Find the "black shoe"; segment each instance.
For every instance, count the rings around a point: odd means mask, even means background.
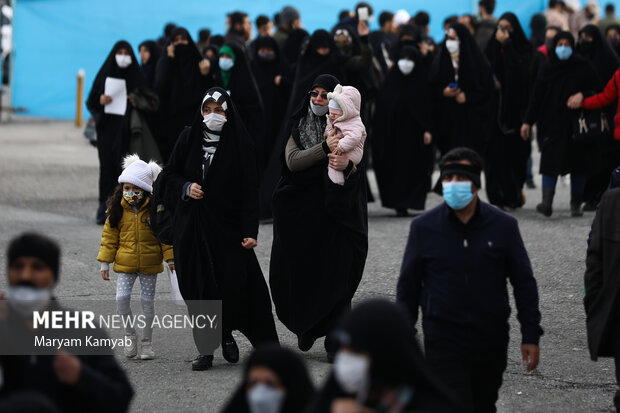
[[[239,349],[235,340],[231,337],[222,341],[222,350],[223,356],[226,361],[230,363],[237,363],[239,360]]]
[[[552,206],[555,190],[547,189],[542,189],[542,202],[537,205],[536,210],[540,213],[547,217],[551,216],[553,212]]]
[[[212,367],[213,363],[214,356],[212,355],[200,355],[197,357],[192,362],[192,370],[195,371],[202,371],[210,369]]]
[[[526,187],[529,189],[536,189],[536,186],[533,180],[533,178],[528,178],[526,181]]]
[[[597,210],[597,203],[594,201],[588,201],[584,204],[583,209],[583,211],[588,212],[592,212]]]
[[[399,217],[405,217],[409,216],[407,209],[406,209],[398,208],[400,209],[396,209],[396,216]]]
[[[98,208],[96,215],[96,221],[97,225],[104,225],[107,217],[106,214],[106,205],[105,203],[101,203]]]
[[[315,340],[314,338],[310,338],[303,335],[299,335],[298,338],[298,347],[301,351],[306,352],[310,350],[313,347]]]
[[[582,208],[583,200],[582,194],[571,193],[571,202],[570,200],[571,216],[574,217],[581,217],[583,216],[583,212]]]

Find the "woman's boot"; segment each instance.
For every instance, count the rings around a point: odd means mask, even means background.
[[[571,199],[570,203],[571,211],[571,216],[574,217],[579,217],[583,216],[583,212],[582,208],[583,198],[582,194],[571,193]]]
[[[553,189],[542,189],[542,202],[537,205],[536,210],[540,213],[547,217],[551,216],[553,211],[552,210],[552,206],[555,190]]]

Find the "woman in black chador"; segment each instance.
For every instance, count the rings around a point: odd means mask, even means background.
[[[373,124],[374,135],[372,148],[374,168],[383,207],[395,209],[399,216],[407,216],[407,209],[424,210],[427,193],[430,189],[433,164],[432,127],[431,111],[432,91],[428,85],[429,63],[415,47],[407,45],[401,48],[396,58],[395,65],[389,71],[377,98]]]
[[[520,129],[529,102],[530,80],[530,70],[532,58],[532,47],[527,39],[517,18],[513,13],[505,13],[500,17],[497,28],[487,45],[485,53],[493,70],[496,80],[493,109],[489,143],[484,156],[487,193],[490,203],[506,210],[521,207],[524,201],[522,197],[522,189],[526,179],[527,163],[530,152],[530,143],[520,138]]]
[[[469,30],[463,24],[453,23],[447,33],[446,39],[438,48],[431,70],[432,77],[431,82],[434,88],[435,104],[434,110],[435,132],[435,142],[438,146],[442,154],[455,147],[468,147],[482,154],[485,148],[491,98],[494,88],[492,71],[485,57],[476,44]]]
[[[121,166],[122,158],[128,147],[130,134],[129,121],[131,114],[132,106],[128,101],[124,115],[109,114],[105,113],[105,106],[112,103],[112,97],[105,94],[105,84],[107,78],[124,79],[127,95],[146,83],[135,55],[130,44],[125,41],[119,41],[114,46],[97,74],[86,103],[89,110],[95,120],[97,135],[97,146],[100,164],[99,175],[99,206],[96,218],[98,224],[102,225],[105,221],[105,202],[112,193],[117,184],[118,177],[122,171]]]
[[[210,66],[207,60],[202,58],[195,45],[189,33],[185,28],[178,27],[173,30],[171,36],[172,42],[166,47],[156,66],[155,89],[161,100],[162,104],[160,109],[162,130],[160,133],[164,142],[162,156],[164,160],[168,158],[182,129],[191,124],[195,112],[195,108],[199,105],[205,90],[212,85],[212,78],[209,74]]]
[[[326,125],[327,93],[339,83],[332,75],[320,75],[312,82],[308,92],[298,104],[298,108],[290,122],[288,142],[284,151],[282,175],[273,195],[273,228],[274,234],[270,266],[270,285],[278,317],[288,329],[297,335],[299,349],[308,352],[316,339],[327,335],[341,316],[349,310],[352,298],[362,277],[368,246],[366,184],[363,162],[357,168],[344,156],[335,156],[329,152],[337,147],[337,136],[323,137]],[[328,161],[331,167],[344,172],[345,185],[334,184],[327,176]],[[334,346],[326,339],[325,346],[329,358],[333,357]]]
[[[224,358],[231,363],[239,360],[239,351],[231,333],[234,329],[241,331],[255,347],[264,342],[278,342],[268,290],[254,251],[258,232],[258,196],[255,152],[253,144],[229,95],[221,88],[210,88],[203,98],[191,126],[182,132],[163,174],[167,204],[173,211],[175,261],[181,295],[186,300],[223,300],[222,347]],[[201,355],[193,363],[193,370],[204,370],[212,366],[214,348],[206,348],[197,330],[193,335]],[[198,311],[188,302],[190,313]]]

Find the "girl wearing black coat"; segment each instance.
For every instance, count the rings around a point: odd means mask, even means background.
[[[394,208],[399,216],[407,216],[407,208],[424,211],[426,198],[431,186],[431,177],[434,158],[432,142],[432,120],[429,102],[432,98],[432,90],[428,85],[429,68],[430,62],[426,59],[412,46],[406,45],[401,48],[394,65],[390,70],[377,98],[373,122],[373,143],[372,147],[373,163],[382,204],[385,208]]]
[[[155,82],[155,90],[161,100],[162,104],[160,109],[162,130],[161,132],[164,149],[161,154],[164,160],[168,159],[177,139],[183,128],[191,124],[196,108],[200,103],[205,90],[213,84],[209,75],[210,65],[207,60],[202,58],[195,45],[189,33],[185,28],[177,27],[172,32],[171,37],[172,41],[165,49],[157,64]]]
[[[554,39],[549,61],[543,65],[537,78],[526,114],[524,123],[521,128],[522,139],[530,139],[531,125],[538,123],[538,144],[541,151],[540,172],[543,176],[542,201],[537,207],[537,211],[546,216],[551,216],[556,183],[559,175],[571,174],[571,215],[580,217],[583,213],[581,207],[587,173],[596,159],[595,147],[589,144],[575,143],[572,139],[572,121],[578,114],[567,107],[568,98],[579,92],[587,92],[600,90],[601,82],[592,64],[573,52],[575,45],[573,36],[568,32],[560,32]]]
[[[273,345],[266,345],[254,351],[247,361],[243,374],[243,381],[221,413],[244,413],[263,412],[286,413],[302,413],[314,393],[314,387],[310,378],[304,362],[291,350]]]
[[[526,179],[527,163],[530,152],[530,143],[520,138],[520,130],[529,101],[530,81],[530,70],[532,58],[532,47],[527,39],[517,18],[513,13],[505,13],[500,17],[497,28],[487,44],[485,53],[493,70],[496,81],[493,101],[495,110],[491,112],[494,116],[490,128],[491,134],[485,155],[485,164],[486,188],[489,202],[505,210],[521,207],[524,201],[522,197],[522,189]]]
[[[206,93],[191,125],[182,132],[163,174],[169,208],[173,213],[175,262],[180,291],[185,300],[222,300],[223,321],[222,334],[224,357],[230,362],[238,361],[238,349],[231,332],[239,329],[255,347],[265,342],[278,342],[268,290],[254,251],[258,232],[257,185],[256,160],[253,144],[230,97],[223,88],[211,88]],[[214,348],[204,348],[198,331],[193,335],[201,355],[194,361],[193,369],[202,370],[211,367]]]
[[[314,80],[308,94],[303,98],[290,122],[290,135],[282,160],[282,175],[273,194],[273,226],[274,236],[271,255],[269,281],[278,317],[288,329],[297,335],[299,349],[309,351],[316,339],[328,335],[342,315],[349,310],[352,298],[362,277],[368,248],[366,182],[362,163],[356,167],[344,156],[336,156],[330,153],[330,145],[335,150],[334,137],[324,138],[326,119],[327,99],[327,91],[332,90],[340,82],[331,75],[321,75]],[[345,185],[334,184],[327,176],[327,164],[345,174]],[[324,345],[330,359],[335,349],[327,338]]]
[[[445,41],[439,46],[433,62],[431,82],[434,89],[435,100],[434,104],[435,140],[442,154],[455,147],[468,147],[482,154],[486,145],[487,128],[491,99],[494,88],[492,70],[468,29],[462,24],[454,23],[449,30]]]
[[[102,225],[105,221],[105,202],[112,193],[117,184],[117,179],[121,172],[121,161],[128,148],[130,134],[129,121],[132,109],[132,105],[128,102],[124,116],[105,113],[105,105],[112,103],[112,98],[105,94],[105,84],[107,78],[121,79],[125,81],[127,96],[137,88],[145,84],[145,80],[141,72],[138,62],[130,44],[125,41],[119,41],[114,46],[97,74],[86,103],[89,110],[95,120],[97,135],[97,146],[99,158],[99,205],[96,216],[97,224]]]

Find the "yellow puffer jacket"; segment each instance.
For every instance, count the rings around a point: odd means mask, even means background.
[[[163,271],[163,259],[167,262],[173,261],[173,247],[159,242],[148,225],[150,198],[147,198],[138,211],[134,212],[131,206],[123,198],[121,201],[124,211],[117,228],[112,228],[107,218],[103,230],[101,244],[97,260],[101,262],[115,262],[114,271],[118,273],[129,273],[157,274]]]

